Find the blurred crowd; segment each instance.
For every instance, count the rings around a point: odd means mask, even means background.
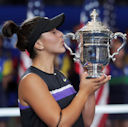
[[[18,94],[17,96],[18,80],[18,66],[20,58],[20,54],[18,50],[14,48],[6,48],[4,45],[4,39],[1,33],[0,36],[0,107],[17,107],[17,102]],[[0,127],[6,127],[6,125],[5,125],[9,119],[7,118],[0,118],[1,124],[0,122]]]

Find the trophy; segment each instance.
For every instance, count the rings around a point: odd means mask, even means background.
[[[75,56],[73,60],[78,61],[82,64],[83,68],[85,68],[87,69],[88,77],[86,78],[92,78],[101,77],[99,76],[103,75],[103,69],[110,61],[111,58],[114,62],[115,60],[114,56],[119,54],[119,51],[125,46],[126,42],[126,34],[124,34],[120,32],[113,33],[105,26],[99,21],[97,20],[98,16],[98,15],[95,9],[94,9],[90,15],[92,19],[84,26],[75,33],[66,33],[68,34],[64,35],[64,39],[66,39],[68,37],[72,38],[73,40],[77,40],[78,44],[78,51],[75,52],[77,53],[73,53],[70,47],[65,43],[64,44],[66,49],[70,51],[70,54]],[[118,37],[122,38],[123,42],[121,46],[118,48],[116,52],[111,55],[110,53],[110,49],[112,40],[117,38]]]

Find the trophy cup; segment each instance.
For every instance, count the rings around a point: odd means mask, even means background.
[[[77,40],[78,44],[78,51],[75,53],[73,53],[70,47],[65,43],[64,44],[66,49],[70,51],[70,54],[75,56],[73,60],[78,61],[82,64],[83,68],[86,68],[88,73],[88,77],[86,78],[92,78],[101,77],[99,76],[103,75],[103,69],[110,61],[111,58],[114,62],[115,60],[114,56],[119,54],[119,51],[125,46],[126,42],[126,34],[124,34],[120,32],[113,33],[105,26],[99,21],[97,19],[98,15],[95,9],[94,9],[91,14],[90,17],[91,15],[92,20],[89,22],[75,33],[66,33],[68,34],[64,35],[64,39],[66,39],[68,37],[72,38],[73,40]],[[118,48],[116,52],[111,55],[110,52],[110,45],[113,39],[117,39],[115,38],[119,37],[123,39],[123,41],[122,45]]]

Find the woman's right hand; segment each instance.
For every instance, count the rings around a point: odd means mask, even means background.
[[[79,89],[83,91],[87,92],[88,96],[89,95],[93,93],[103,85],[108,82],[111,78],[110,74],[109,76],[103,75],[101,77],[89,79],[85,78],[88,76],[87,72],[85,72],[81,74],[80,79],[80,84]]]

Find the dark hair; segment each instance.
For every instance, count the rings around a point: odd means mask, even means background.
[[[62,13],[56,16],[51,19],[49,19],[46,17],[42,17],[38,16],[28,20],[26,20],[20,25],[22,26],[17,26],[14,22],[10,20],[11,21],[6,21],[4,25],[3,26],[2,31],[4,36],[9,37],[10,37],[15,33],[17,34],[17,38],[18,38],[16,46],[18,48],[22,51],[25,51],[26,48],[30,55],[30,59],[31,57],[32,59],[36,56],[36,52],[33,47],[34,47],[35,42],[36,42],[42,33],[47,32],[62,25],[64,21],[64,13]]]
[[[5,37],[12,37],[12,36],[15,32],[17,35],[17,40],[16,47],[21,51],[25,51],[27,48],[28,50],[28,48],[30,44],[31,43],[29,39],[28,38],[30,34],[31,36],[31,33],[37,22],[38,20],[39,22],[40,18],[38,15],[37,17],[30,19],[24,21],[21,25],[22,26],[19,26],[14,22],[10,20],[5,22],[2,29],[2,32]],[[30,57],[31,58],[33,59],[36,55],[36,53],[34,49],[32,49],[30,53],[29,51]]]

